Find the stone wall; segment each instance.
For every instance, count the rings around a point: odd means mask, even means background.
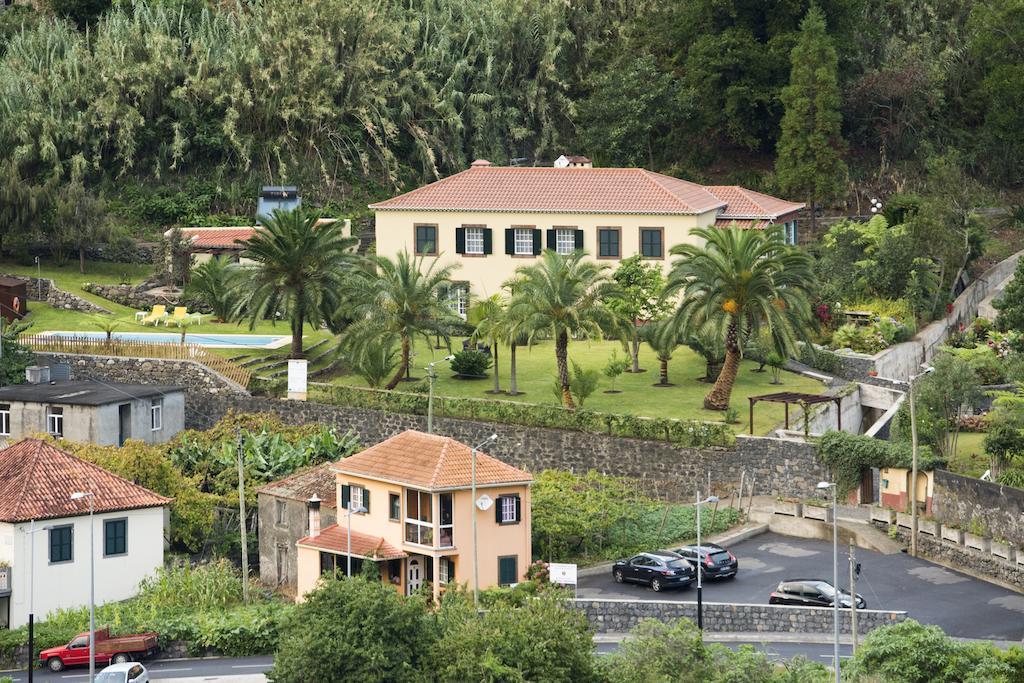
[[[186,393],[186,427],[195,422],[195,404],[200,403],[203,397],[235,393],[245,396],[243,387],[196,361],[48,353],[36,353],[37,363],[43,365],[58,363],[70,365],[72,379],[95,379],[103,381],[184,386]]]
[[[155,305],[161,305],[172,306],[179,305],[180,297],[167,296],[150,294],[148,291],[159,285],[155,282],[146,282],[139,285],[105,285],[93,283],[84,283],[83,289],[89,292],[121,305],[139,310],[149,310]]]
[[[932,502],[932,516],[944,524],[957,526],[963,529],[980,526],[986,536],[1005,539],[1024,549],[1024,490],[954,474],[943,470],[937,470],[934,475],[934,488]]]
[[[703,607],[703,626],[707,632],[742,633],[778,633],[833,634],[833,610],[829,608],[715,603],[704,602]],[[644,619],[670,621],[687,618],[696,622],[696,604],[691,602],[612,600],[575,600],[597,633],[626,633]],[[898,623],[906,618],[906,612],[871,610],[859,610],[858,615],[858,632],[863,634],[881,626]],[[845,634],[851,634],[849,610],[840,610],[840,631]]]
[[[918,538],[918,551],[921,556],[969,575],[991,579],[1020,591],[1024,591],[1024,564],[1018,563],[1015,556],[1012,562],[994,555],[942,540],[919,531]],[[899,527],[895,536],[909,547],[911,535],[909,531]]]
[[[0,274],[0,276],[19,279],[27,282],[27,293],[29,301],[42,301],[58,309],[95,313],[110,313],[110,311],[78,296],[59,289],[51,279]]]
[[[735,448],[684,448],[665,442],[641,440],[563,430],[435,417],[435,432],[450,436],[464,443],[478,443],[494,432],[500,437],[489,452],[514,465],[530,470],[559,469],[581,472],[591,470],[648,480],[651,494],[685,501],[693,497],[694,487],[710,474],[714,490],[724,496],[737,487],[744,472],[748,486],[752,480],[756,494],[806,497],[826,475],[812,444],[759,437],[738,437]],[[228,412],[270,412],[290,424],[320,423],[355,432],[364,444],[374,444],[407,429],[425,430],[425,416],[391,413],[333,405],[245,396],[223,392],[215,395],[199,394],[189,397],[185,427],[207,429]]]

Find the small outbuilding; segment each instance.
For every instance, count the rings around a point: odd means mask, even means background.
[[[0,315],[9,322],[22,319],[28,311],[27,303],[28,293],[27,288],[28,282],[22,279],[7,277],[0,277]]]

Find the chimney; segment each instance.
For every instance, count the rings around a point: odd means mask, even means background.
[[[26,381],[31,384],[46,384],[50,382],[50,366],[28,366],[25,371]]]
[[[477,159],[471,163],[471,168],[489,167],[492,166],[491,162],[485,159]]]
[[[320,517],[320,512],[321,500],[315,493],[308,501],[308,515],[309,537],[316,537],[320,535],[321,528]]]

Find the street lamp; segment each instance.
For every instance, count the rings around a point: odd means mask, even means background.
[[[834,630],[834,667],[836,683],[840,683],[839,628],[839,605],[840,601],[838,579],[838,535],[837,512],[837,484],[825,481],[817,483],[817,488],[820,492],[831,488],[832,496],[833,548],[833,596]]]
[[[478,450],[487,444],[496,442],[498,438],[497,433],[492,433],[489,437],[479,444],[471,449],[471,504],[473,505],[472,516],[473,567],[473,591],[474,607],[479,608],[478,595],[479,590],[478,569],[477,526],[477,514],[479,510],[477,509],[476,482],[476,476],[477,454]]]
[[[439,360],[429,363],[425,369],[427,373],[429,386],[428,399],[427,428],[427,433],[432,433],[433,419],[433,408],[434,386],[437,375],[434,367],[437,363],[444,362],[449,362],[455,358],[454,355],[449,355]]]
[[[696,555],[697,563],[697,621],[698,629],[702,630],[703,626],[702,609],[702,584],[703,564],[701,561],[701,505],[706,504],[719,503],[719,498],[715,496],[710,496],[701,500],[698,493],[698,499],[695,506],[696,510],[696,521],[697,551]]]
[[[361,505],[359,505],[354,508],[350,499],[347,510],[347,522],[348,526],[347,533],[347,577],[351,579],[352,573],[351,538],[352,528],[351,530],[352,514],[355,513],[362,514],[367,512],[366,508]]]
[[[30,551],[29,598],[28,633],[28,682],[32,683],[34,671],[34,561],[35,556],[34,547],[34,538],[36,533],[52,530],[52,525],[48,525],[38,529],[34,527],[35,519],[30,520],[30,529],[26,533],[30,538]]]
[[[908,382],[908,399],[910,403],[912,446],[912,468],[910,492],[911,518],[911,555],[917,557],[918,516],[917,495],[918,463],[918,440],[914,390],[914,382],[919,378],[934,371],[934,366],[924,366],[923,372],[910,376]]]
[[[91,492],[76,492],[71,494],[70,500],[77,501],[85,498],[89,499],[90,552],[90,586],[89,609],[89,677],[90,683],[94,683],[95,679],[95,568],[94,535],[94,505],[95,495]]]

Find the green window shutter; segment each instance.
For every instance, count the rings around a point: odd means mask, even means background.
[[[499,557],[499,585],[506,585],[513,584],[518,582],[517,562],[517,556]]]
[[[575,249],[579,250],[584,248],[584,230],[575,230]]]
[[[492,229],[488,228],[483,228],[484,254],[488,255],[493,253],[493,246]]]
[[[547,241],[546,239],[547,248],[551,250],[557,250],[557,237],[555,229],[548,229],[547,232]]]
[[[534,229],[532,232],[533,242],[533,254],[538,255],[542,252],[542,230],[538,229]]]
[[[495,520],[497,524],[502,524],[502,502],[503,496],[498,496],[495,502]]]
[[[515,232],[513,228],[505,229],[505,253],[509,255],[515,255]]]
[[[351,498],[351,485],[342,485],[341,490],[341,501],[342,509],[348,510]]]
[[[463,227],[457,227],[456,230],[456,253],[461,254],[465,254],[466,234],[466,229]]]
[[[514,496],[515,504],[515,519],[516,523],[522,522],[522,510],[521,499],[519,495]]]
[[[363,491],[363,507],[365,508],[367,515],[370,511],[370,491],[364,488]]]

